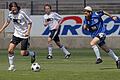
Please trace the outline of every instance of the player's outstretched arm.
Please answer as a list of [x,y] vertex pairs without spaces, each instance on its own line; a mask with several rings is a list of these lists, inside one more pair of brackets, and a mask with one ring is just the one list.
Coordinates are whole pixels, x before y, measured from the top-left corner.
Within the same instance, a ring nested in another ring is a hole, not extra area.
[[114,20],[117,20],[117,17],[113,16],[107,12],[105,11],[103,11],[104,14],[110,17]]
[[0,34],[9,24],[9,23],[10,22],[6,21],[0,30]]

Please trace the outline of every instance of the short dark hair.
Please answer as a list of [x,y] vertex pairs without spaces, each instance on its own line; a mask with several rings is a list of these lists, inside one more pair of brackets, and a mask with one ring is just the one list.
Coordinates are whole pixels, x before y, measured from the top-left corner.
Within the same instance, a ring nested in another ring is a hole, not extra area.
[[9,5],[9,9],[11,12],[11,8],[14,6],[16,6],[19,12],[20,8],[21,9],[16,2],[11,2]]
[[50,4],[46,4],[44,7],[44,10],[47,5],[51,10],[52,8]]

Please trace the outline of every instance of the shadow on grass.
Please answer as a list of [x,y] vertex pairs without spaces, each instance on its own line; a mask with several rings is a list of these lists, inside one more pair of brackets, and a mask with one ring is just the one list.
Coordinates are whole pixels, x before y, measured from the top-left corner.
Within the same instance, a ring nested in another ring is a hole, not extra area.
[[118,68],[106,68],[108,67],[104,68],[100,68],[100,70],[113,70],[114,69],[114,70]]

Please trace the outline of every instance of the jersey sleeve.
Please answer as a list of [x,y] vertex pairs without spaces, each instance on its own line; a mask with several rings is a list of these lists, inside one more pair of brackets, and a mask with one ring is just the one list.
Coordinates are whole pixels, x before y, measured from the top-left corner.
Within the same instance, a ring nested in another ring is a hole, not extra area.
[[59,13],[54,13],[54,15],[55,19],[59,21],[61,19],[62,19],[61,15],[57,14]]
[[43,15],[43,23],[44,25],[46,21]]
[[32,19],[31,21],[30,17],[28,17],[28,15],[24,12],[23,11],[23,15],[25,19],[28,23],[32,23]]
[[103,10],[98,10],[100,11],[97,11],[98,16],[100,17],[104,15],[104,14]]
[[7,22],[10,23],[12,19],[10,17],[10,13],[7,18]]
[[101,16],[100,17],[104,15],[104,13],[101,13],[97,15]]

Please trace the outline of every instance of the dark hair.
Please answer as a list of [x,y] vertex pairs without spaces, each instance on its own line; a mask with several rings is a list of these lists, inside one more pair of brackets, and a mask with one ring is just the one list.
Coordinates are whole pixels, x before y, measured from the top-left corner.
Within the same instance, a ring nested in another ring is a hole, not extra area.
[[11,8],[14,6],[16,6],[19,12],[20,8],[21,9],[16,2],[11,2],[9,5],[9,9],[11,12]]
[[44,10],[47,5],[51,10],[52,8],[50,4],[46,4],[44,7]]
[[86,11],[90,13],[91,12],[92,12],[94,11],[90,11],[85,9],[82,11]]

